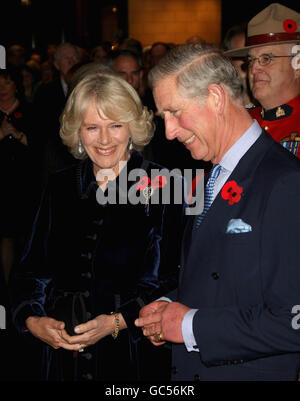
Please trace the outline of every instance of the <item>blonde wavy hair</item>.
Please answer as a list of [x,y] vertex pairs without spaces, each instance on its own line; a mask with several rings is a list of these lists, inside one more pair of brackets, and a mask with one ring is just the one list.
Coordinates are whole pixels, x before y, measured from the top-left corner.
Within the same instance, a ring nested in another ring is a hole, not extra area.
[[77,83],[70,94],[60,120],[61,122],[60,135],[64,144],[68,147],[73,156],[78,159],[83,159],[88,156],[84,150],[81,154],[79,151],[80,130],[86,110],[90,103],[94,100],[99,114],[100,115],[104,114],[107,118],[120,123],[128,123],[130,135],[133,147],[137,150],[141,150],[149,143],[153,136],[154,132],[153,113],[143,106],[139,96],[133,87],[124,80],[113,73],[105,72],[89,73],[81,79]]

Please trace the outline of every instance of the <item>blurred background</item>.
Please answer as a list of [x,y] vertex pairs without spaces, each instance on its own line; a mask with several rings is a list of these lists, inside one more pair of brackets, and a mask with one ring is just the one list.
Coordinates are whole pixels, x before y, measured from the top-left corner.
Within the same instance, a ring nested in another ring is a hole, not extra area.
[[[233,25],[249,20],[273,1],[257,0],[239,2],[227,0],[66,0],[1,0],[0,44],[6,47],[16,43],[41,52],[45,51],[47,45],[51,43],[56,44],[67,41],[86,48],[91,48],[103,42],[117,43],[124,38],[129,37],[139,40],[145,47],[157,41],[162,41],[176,44],[185,42],[190,36],[197,35],[209,42],[220,43],[227,29]],[[282,4],[300,12],[300,2],[290,1],[279,1]]]

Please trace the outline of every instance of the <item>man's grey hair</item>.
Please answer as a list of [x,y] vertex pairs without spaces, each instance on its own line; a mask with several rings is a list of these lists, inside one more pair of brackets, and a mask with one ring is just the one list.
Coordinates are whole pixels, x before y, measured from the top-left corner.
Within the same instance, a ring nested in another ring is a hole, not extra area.
[[70,47],[74,49],[79,61],[81,58],[81,54],[80,49],[78,46],[68,42],[66,42],[58,45],[54,53],[54,60],[57,61],[61,57],[64,55],[64,51],[66,48],[70,48]]
[[176,80],[179,92],[183,97],[190,98],[198,98],[204,101],[209,93],[207,89],[210,84],[217,84],[225,88],[233,101],[238,103],[242,102],[243,87],[239,74],[228,58],[222,54],[222,50],[213,45],[206,45],[194,43],[185,44],[179,45],[170,50],[149,73],[149,83],[153,90],[158,82],[170,76],[174,76]]

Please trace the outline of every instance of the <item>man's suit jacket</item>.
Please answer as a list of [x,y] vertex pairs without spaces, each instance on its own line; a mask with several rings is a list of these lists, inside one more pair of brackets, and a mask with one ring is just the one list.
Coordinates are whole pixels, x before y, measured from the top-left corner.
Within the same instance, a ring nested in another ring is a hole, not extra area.
[[[177,297],[177,301],[198,310],[193,319],[193,331],[200,352],[188,352],[184,344],[174,344],[173,349],[173,380],[293,380],[297,378],[300,366],[300,331],[292,328],[292,307],[300,303],[300,161],[279,145],[267,133],[263,133],[242,158],[227,181],[233,180],[244,189],[240,201],[231,205],[222,196],[220,191],[199,228],[195,230],[192,216],[187,224],[183,244],[181,274]],[[226,229],[230,219],[241,219],[252,227],[252,231],[236,234],[227,234]]]

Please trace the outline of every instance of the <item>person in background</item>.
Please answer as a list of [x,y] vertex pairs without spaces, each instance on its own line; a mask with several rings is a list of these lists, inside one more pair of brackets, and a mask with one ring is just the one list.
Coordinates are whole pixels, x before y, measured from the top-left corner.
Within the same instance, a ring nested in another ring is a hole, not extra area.
[[18,44],[12,44],[7,50],[7,66],[11,68],[14,68],[18,70],[25,64],[26,60],[26,50],[22,45]]
[[21,69],[22,81],[23,89],[25,98],[28,103],[33,103],[37,89],[39,86],[41,77],[40,76],[40,71],[34,68],[32,68],[25,64]]
[[252,117],[278,142],[284,147],[298,157],[300,157],[300,66],[299,54],[300,34],[300,14],[297,12],[278,3],[272,3],[249,21],[248,28],[247,45],[225,53],[229,57],[246,56],[247,60],[250,88],[254,99],[261,105],[249,111]]
[[186,43],[197,43],[204,44],[207,42],[199,35],[194,35],[190,37],[186,40]]
[[6,284],[8,284],[11,270],[13,265],[17,259],[22,246],[27,225],[30,220],[30,211],[34,198],[34,194],[37,194],[38,181],[36,172],[34,171],[35,141],[33,123],[33,110],[22,95],[23,91],[22,84],[22,78],[14,68],[8,68],[4,70],[0,70],[0,183],[1,187],[0,208],[1,217],[0,218],[0,259],[1,268]]
[[92,62],[97,62],[105,64],[107,63],[107,52],[104,47],[105,46],[99,45],[95,47],[90,51],[90,58]]
[[[233,50],[245,46],[246,42],[247,28],[247,23],[243,24],[237,25],[232,26],[226,33],[222,45],[225,51]],[[244,96],[244,104],[247,109],[255,107],[251,98],[251,92],[249,86],[247,70],[247,63],[245,57],[233,57],[232,55],[231,60],[233,64],[237,70],[241,78],[243,86]]]
[[45,61],[41,63],[40,71],[41,79],[40,84],[48,84],[54,80],[55,78],[56,72],[54,67],[53,64],[48,61]]
[[118,49],[121,50],[129,50],[137,54],[141,57],[142,57],[143,49],[141,42],[133,38],[124,38],[119,44]]
[[69,165],[75,163],[74,159],[63,144],[59,135],[60,123],[59,119],[65,105],[68,91],[67,74],[71,67],[80,62],[81,53],[78,47],[70,43],[64,43],[57,46],[54,56],[54,65],[60,75],[48,84],[40,85],[36,92],[34,104],[36,116],[36,129],[41,131],[41,159],[43,174],[43,181],[46,182],[49,175],[54,171]]
[[139,93],[141,86],[142,79],[143,75],[143,70],[142,61],[139,55],[131,50],[126,49],[124,50],[117,50],[111,53],[108,65],[121,77],[124,79]]
[[165,54],[170,50],[169,45],[163,42],[156,42],[152,44],[150,52],[151,60],[151,64],[153,68]]

